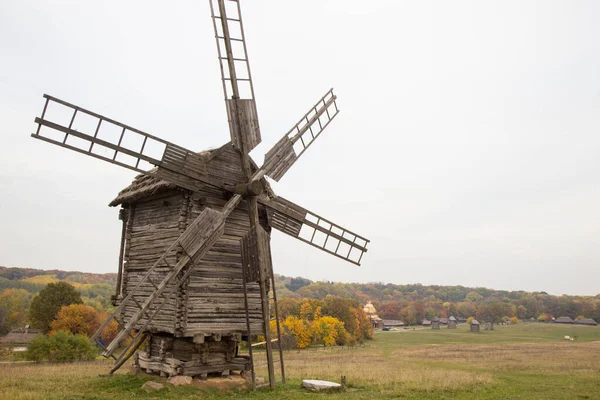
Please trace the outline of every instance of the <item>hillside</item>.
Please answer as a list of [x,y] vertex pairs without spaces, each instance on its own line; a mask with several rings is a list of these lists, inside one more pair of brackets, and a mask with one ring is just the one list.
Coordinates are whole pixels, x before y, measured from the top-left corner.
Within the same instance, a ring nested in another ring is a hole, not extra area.
[[[488,317],[498,320],[509,317],[546,320],[553,316],[588,317],[600,321],[600,296],[555,296],[542,292],[509,291],[458,286],[445,286],[413,284],[355,283],[316,282],[300,277],[294,278],[276,275],[276,285],[278,296],[288,308],[297,307],[303,299],[324,300],[328,295],[356,300],[362,305],[371,300],[381,318],[400,319],[410,324],[420,323],[423,319],[435,316]],[[68,282],[79,290],[85,303],[99,310],[111,311],[110,297],[114,294],[117,275],[113,273],[99,274],[70,271],[0,267],[0,334],[26,323],[29,304],[32,298],[49,283],[60,281]]]

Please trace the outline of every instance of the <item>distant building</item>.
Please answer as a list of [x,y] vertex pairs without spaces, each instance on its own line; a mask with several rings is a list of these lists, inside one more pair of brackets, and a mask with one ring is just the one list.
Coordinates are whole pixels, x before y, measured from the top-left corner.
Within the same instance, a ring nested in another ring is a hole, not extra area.
[[433,318],[431,322],[431,328],[439,330],[440,328],[440,320],[437,316]]
[[562,317],[556,318],[554,322],[557,323],[569,324],[573,324],[574,321],[570,317],[564,316]]
[[480,332],[480,324],[477,320],[473,319],[471,322],[470,327],[470,331],[473,332]]
[[581,318],[579,319],[578,319],[573,323],[578,324],[593,326],[597,326],[597,325],[596,321],[590,318]]
[[448,328],[451,329],[456,329],[457,325],[457,322],[455,317],[454,316],[450,316],[452,317],[448,318]]
[[494,324],[492,319],[488,318],[485,322],[484,329],[486,330],[490,330],[490,331],[494,330]]
[[373,327],[378,329],[382,329],[383,327],[382,319],[378,316],[376,310],[370,301],[364,306],[363,310],[368,316],[371,323]]
[[34,338],[43,333],[41,330],[29,328],[29,325],[27,325],[22,329],[17,329],[10,332],[5,336],[0,339],[0,345],[7,347],[12,347],[14,351],[24,351]]
[[422,325],[425,326],[431,326],[431,322],[432,323],[430,320],[426,319],[425,319],[422,321]]
[[405,326],[404,322],[400,320],[387,320],[383,319],[382,322],[383,328],[390,328],[401,327]]

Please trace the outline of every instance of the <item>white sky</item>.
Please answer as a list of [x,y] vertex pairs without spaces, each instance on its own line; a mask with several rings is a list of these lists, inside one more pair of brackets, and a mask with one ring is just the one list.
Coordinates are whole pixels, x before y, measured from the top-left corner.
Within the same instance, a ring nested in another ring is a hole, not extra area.
[[[376,1],[339,0],[243,1],[242,5],[263,140],[252,155],[260,165],[264,154],[329,87],[335,87],[341,114],[275,188],[278,194],[373,240],[359,268],[277,232],[272,237],[275,269],[280,274],[336,281],[413,283],[474,286],[594,295],[599,293],[600,235],[600,157],[600,1]],[[2,0],[0,12],[0,265],[116,273],[120,231],[117,209],[106,206],[136,173],[29,138],[43,105],[44,92],[195,150],[221,145],[229,139],[208,1],[106,1],[99,2]]]

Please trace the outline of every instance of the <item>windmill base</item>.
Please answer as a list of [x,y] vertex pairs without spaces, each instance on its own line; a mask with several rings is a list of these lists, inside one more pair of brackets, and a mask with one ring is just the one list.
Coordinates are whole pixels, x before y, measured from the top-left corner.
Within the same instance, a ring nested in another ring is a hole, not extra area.
[[250,371],[250,359],[246,356],[237,355],[237,349],[242,335],[236,334],[225,336],[212,334],[207,336],[199,335],[193,337],[177,337],[167,334],[149,334],[147,338],[146,351],[138,352],[134,360],[134,367],[149,374],[157,374],[170,377],[179,375],[190,376],[199,376],[203,378],[210,374],[228,375],[232,371]]

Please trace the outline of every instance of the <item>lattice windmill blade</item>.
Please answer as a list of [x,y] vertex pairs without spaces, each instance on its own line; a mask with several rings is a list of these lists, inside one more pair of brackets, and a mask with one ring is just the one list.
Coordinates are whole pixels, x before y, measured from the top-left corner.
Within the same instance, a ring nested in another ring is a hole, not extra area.
[[306,209],[292,202],[281,197],[277,197],[271,200],[261,198],[260,202],[268,207],[269,222],[272,227],[295,238],[351,263],[359,265],[363,255],[367,250],[369,240]]
[[265,160],[261,170],[268,176],[278,182],[283,176],[329,124],[335,118],[339,112],[336,102],[337,97],[333,93],[333,89],[330,89],[288,132],[285,136],[280,139],[270,151],[265,156]]
[[[44,94],[46,101],[40,118],[35,118],[38,128],[31,137],[71,150],[147,175],[154,165],[160,168],[152,173],[179,185],[187,181],[187,187],[193,190],[198,181],[222,188],[226,188],[225,184],[220,180],[210,176],[203,156],[185,148],[132,127],[49,95]],[[162,173],[161,169],[171,173]]]
[[218,53],[223,89],[227,112],[232,143],[244,153],[248,153],[261,142],[261,137],[253,86],[239,1],[235,0],[209,0]]

